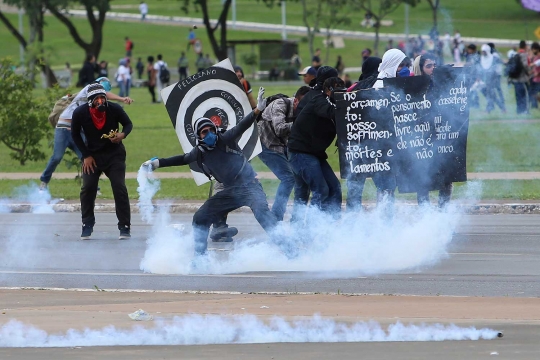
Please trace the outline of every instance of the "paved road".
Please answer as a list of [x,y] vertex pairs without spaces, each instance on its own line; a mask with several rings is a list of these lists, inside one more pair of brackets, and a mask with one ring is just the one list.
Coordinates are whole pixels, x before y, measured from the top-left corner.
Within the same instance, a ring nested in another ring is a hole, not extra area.
[[[349,273],[263,272],[223,275],[194,275],[180,276],[145,274],[138,269],[146,247],[146,235],[151,228],[141,222],[137,214],[132,228],[133,240],[118,242],[114,214],[106,213],[97,214],[97,223],[93,241],[80,241],[79,215],[75,213],[51,214],[3,214],[0,218],[0,253],[5,254],[0,261],[0,287],[37,287],[92,288],[97,284],[100,288],[113,289],[183,290],[257,292],[327,292],[430,295],[537,297],[540,293],[540,215],[482,215],[466,216],[457,230],[449,247],[450,256],[434,266],[414,271],[380,275],[353,274]],[[262,233],[251,214],[231,214],[230,222],[240,228],[239,239]],[[190,224],[190,214],[173,214],[172,222]],[[229,248],[230,244],[219,244],[216,248]]]

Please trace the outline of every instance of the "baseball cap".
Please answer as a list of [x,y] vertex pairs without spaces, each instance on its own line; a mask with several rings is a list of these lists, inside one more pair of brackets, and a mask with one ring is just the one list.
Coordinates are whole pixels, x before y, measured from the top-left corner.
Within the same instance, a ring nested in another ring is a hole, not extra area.
[[314,68],[310,66],[308,66],[303,69],[303,70],[298,73],[299,75],[303,75],[307,74],[315,76],[317,75],[317,70]]

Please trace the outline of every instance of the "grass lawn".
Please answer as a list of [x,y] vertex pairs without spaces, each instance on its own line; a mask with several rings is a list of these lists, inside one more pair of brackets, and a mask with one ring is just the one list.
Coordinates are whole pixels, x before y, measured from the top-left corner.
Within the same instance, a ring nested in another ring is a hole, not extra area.
[[[534,37],[533,33],[538,23],[538,14],[532,11],[524,10],[516,1],[502,0],[454,0],[450,1],[441,1],[440,10],[438,14],[439,30],[441,34],[448,32],[453,34],[454,29],[459,29],[463,36],[506,38],[511,39],[520,39],[528,34],[529,41]],[[265,7],[261,1],[247,0],[236,0],[237,8],[237,20],[255,22],[281,24],[281,10],[280,6]],[[414,8],[410,8],[409,17],[410,32],[427,34],[432,26],[432,11],[425,0]],[[186,15],[179,7],[184,3],[173,0],[148,0],[149,14],[172,16],[190,16],[194,17],[200,14],[192,10]],[[383,27],[380,31],[391,33],[403,33],[405,28],[405,7],[403,5],[386,18],[394,21],[394,25],[390,27]],[[302,4],[295,2],[287,2],[287,25],[304,25],[302,19]],[[346,9],[350,15],[351,21],[350,25],[339,25],[340,28],[362,31],[371,31],[361,28],[359,24],[365,15],[364,11]],[[131,0],[115,0],[113,4],[113,11],[138,13],[138,2]],[[212,18],[217,18],[221,9],[221,0],[210,0],[209,3],[216,6],[210,6]],[[232,11],[229,11],[229,19],[232,19]]]
[[[540,182],[532,180],[487,180],[482,182],[459,183],[455,185],[453,199],[469,199],[472,195],[475,199],[490,200],[500,199],[521,200],[540,200]],[[205,200],[208,196],[209,184],[197,187],[192,179],[162,179],[160,191],[156,194],[155,199],[196,200]],[[63,198],[67,200],[79,200],[80,182],[73,180],[53,180],[50,184],[50,192],[54,198]],[[0,198],[15,197],[15,189],[33,182],[37,184],[37,181],[21,180],[0,180]],[[269,199],[274,198],[278,184],[278,180],[262,180],[262,185]],[[372,181],[367,180],[363,198],[367,201],[374,201],[376,197],[376,191]],[[107,179],[100,181],[102,195],[99,199],[113,200],[112,191]],[[137,181],[129,178],[126,182],[130,198],[134,200],[138,199],[137,186]],[[396,198],[404,200],[416,200],[416,194],[397,194]],[[342,185],[344,198],[346,198],[346,184],[343,180]],[[432,202],[436,202],[437,192],[431,192]],[[473,195],[471,189],[475,189]]]

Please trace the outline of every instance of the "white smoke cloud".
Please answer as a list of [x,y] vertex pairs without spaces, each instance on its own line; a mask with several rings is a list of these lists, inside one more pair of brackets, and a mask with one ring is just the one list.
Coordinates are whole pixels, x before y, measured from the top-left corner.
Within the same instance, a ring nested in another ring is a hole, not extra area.
[[328,319],[324,319],[316,315],[309,319],[289,322],[281,317],[274,317],[265,322],[252,315],[240,315],[227,317],[218,315],[191,315],[175,317],[171,320],[156,320],[153,327],[134,326],[130,329],[116,329],[113,325],[98,329],[70,330],[60,334],[49,334],[43,330],[16,320],[12,320],[0,327],[0,347],[63,347],[86,346],[124,346],[234,344],[293,342],[372,342],[395,341],[431,341],[496,339],[498,332],[489,328],[477,329],[473,327],[459,327],[455,325],[432,324],[406,325],[399,322],[389,325],[385,330],[379,323],[372,321],[349,324]]
[[38,186],[35,182],[30,182],[29,184],[20,186],[13,190],[13,196],[9,198],[0,199],[0,213],[6,213],[10,212],[10,205],[14,204],[21,205],[29,205],[33,214],[49,214],[54,213],[53,205],[63,200],[61,199],[53,199],[48,189],[40,190]]
[[[309,225],[304,227],[295,227],[285,222],[273,234],[274,239],[291,243],[300,249],[298,258],[289,259],[261,230],[261,235],[254,238],[233,243],[231,251],[225,253],[212,251],[205,257],[194,258],[193,251],[194,247],[192,234],[179,233],[169,226],[170,217],[166,209],[162,209],[156,220],[152,222],[153,227],[147,243],[147,249],[140,265],[141,270],[152,273],[169,274],[205,273],[212,274],[235,273],[254,271],[281,271],[344,272],[370,274],[375,274],[417,269],[435,264],[447,256],[447,249],[461,216],[459,212],[450,207],[444,211],[431,208],[417,208],[411,206],[408,210],[403,208],[391,221],[380,210],[360,213],[344,213],[340,221],[321,213],[311,212]],[[477,183],[471,187],[470,199],[480,189]],[[143,181],[139,187],[143,195],[154,190],[145,189]],[[186,228],[191,228],[191,224],[186,224]]]

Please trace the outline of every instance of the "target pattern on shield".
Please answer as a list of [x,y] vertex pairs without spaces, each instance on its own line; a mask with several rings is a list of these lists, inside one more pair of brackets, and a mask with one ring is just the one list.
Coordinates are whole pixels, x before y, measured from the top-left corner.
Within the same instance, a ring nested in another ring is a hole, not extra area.
[[[198,143],[194,132],[193,125],[198,118],[205,117],[211,119],[219,128],[230,129],[252,111],[247,96],[234,71],[231,62],[227,59],[182,81],[163,89],[161,93],[165,103],[166,108],[176,132],[184,153],[189,152]],[[250,159],[262,152],[256,126],[254,125],[246,131],[240,139],[239,144],[247,158]],[[207,178],[194,162],[190,167],[195,180],[198,185],[208,182]]]

